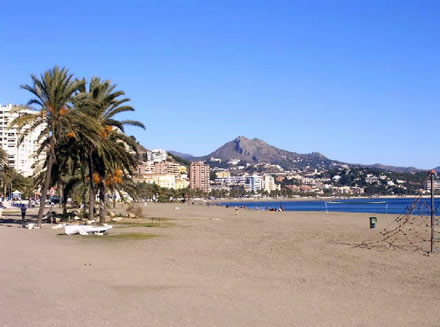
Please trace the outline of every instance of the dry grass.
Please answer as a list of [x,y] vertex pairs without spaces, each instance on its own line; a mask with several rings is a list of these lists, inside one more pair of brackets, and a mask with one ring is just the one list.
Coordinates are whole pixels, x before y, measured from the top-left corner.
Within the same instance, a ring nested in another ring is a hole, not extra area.
[[86,236],[81,236],[86,239],[91,239],[96,240],[94,239],[111,240],[145,240],[155,238],[161,236],[161,235],[142,233],[123,233],[125,234],[121,234],[99,235],[93,235],[93,234]]
[[165,220],[166,221],[158,222],[138,222],[140,223],[134,222],[115,222],[113,225],[114,227],[119,228],[145,227],[148,228],[168,228],[176,226],[176,224],[174,223],[169,222]]

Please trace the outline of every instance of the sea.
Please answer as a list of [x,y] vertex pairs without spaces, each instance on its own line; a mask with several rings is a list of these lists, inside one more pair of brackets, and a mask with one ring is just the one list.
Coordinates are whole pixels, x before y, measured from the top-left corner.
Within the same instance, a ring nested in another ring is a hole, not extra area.
[[[302,201],[298,200],[290,201],[263,201],[223,202],[218,205],[233,207],[246,207],[250,209],[263,210],[278,209],[282,208],[286,211],[313,211],[344,212],[382,214],[405,214],[412,210],[412,214],[425,215],[430,215],[431,205],[431,200],[427,198],[418,199],[414,198],[365,198],[361,199],[343,199],[339,200],[335,199],[312,200]],[[440,198],[435,198],[434,207],[436,215],[440,215]],[[415,210],[410,209],[415,205]]]

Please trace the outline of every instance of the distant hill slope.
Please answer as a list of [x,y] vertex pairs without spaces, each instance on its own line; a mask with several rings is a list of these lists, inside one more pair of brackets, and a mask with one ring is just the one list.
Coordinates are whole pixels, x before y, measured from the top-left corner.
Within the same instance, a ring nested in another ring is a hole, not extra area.
[[178,152],[179,151],[168,150],[168,154],[169,153],[175,156],[182,158],[186,160],[192,161],[196,161],[200,159],[200,157],[197,157],[189,154]]
[[413,167],[400,167],[387,165],[379,164],[368,165],[364,165],[358,164],[360,165],[351,165],[354,166],[365,167],[370,168],[374,168],[379,169],[392,171],[397,172],[410,173],[414,173],[419,172],[424,170]]
[[323,169],[329,169],[335,161],[329,159],[323,155],[316,152],[308,154],[301,154],[280,149],[269,144],[259,138],[249,139],[243,136],[240,136],[235,139],[227,143],[208,155],[201,158],[206,160],[212,157],[222,159],[223,161],[227,161],[231,159],[236,159],[250,163],[264,163],[277,164],[286,169],[292,169],[297,168],[302,169],[308,166],[312,168]]
[[[201,160],[208,161],[211,157],[218,158],[225,162],[232,159],[236,159],[250,163],[266,163],[277,164],[284,168],[289,170],[294,169],[303,169],[307,167],[314,169],[328,169],[344,163],[337,160],[332,160],[320,153],[314,152],[307,154],[302,154],[281,149],[271,145],[258,138],[250,139],[243,136],[240,136],[225,144],[213,152],[205,156],[198,157],[187,154],[174,151],[168,151],[171,153],[187,160],[194,161]],[[351,167],[360,167],[380,169],[397,172],[413,173],[423,170],[412,167],[400,167],[378,164],[370,165],[345,163]],[[440,172],[440,166],[436,168]]]

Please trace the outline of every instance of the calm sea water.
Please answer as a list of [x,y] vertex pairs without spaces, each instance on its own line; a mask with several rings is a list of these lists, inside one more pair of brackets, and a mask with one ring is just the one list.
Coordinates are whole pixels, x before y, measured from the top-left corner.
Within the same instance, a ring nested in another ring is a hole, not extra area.
[[[354,199],[334,200],[300,201],[283,201],[261,202],[256,201],[230,202],[224,202],[220,204],[235,207],[244,206],[253,209],[261,209],[272,208],[279,209],[282,205],[286,211],[322,211],[345,212],[368,213],[377,213],[400,214],[408,212],[408,209],[414,204],[415,198],[398,198],[394,199],[382,198],[370,198],[366,199]],[[424,198],[419,201],[415,214],[419,214],[430,215],[430,199]],[[440,205],[440,198],[436,198],[434,207],[436,215],[440,215],[439,203]]]

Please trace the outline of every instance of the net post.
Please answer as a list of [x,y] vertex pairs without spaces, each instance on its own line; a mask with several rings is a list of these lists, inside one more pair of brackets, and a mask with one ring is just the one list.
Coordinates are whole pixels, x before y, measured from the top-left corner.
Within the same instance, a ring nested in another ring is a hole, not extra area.
[[429,252],[434,253],[434,180],[435,170],[433,170],[430,172],[431,190],[431,251]]

